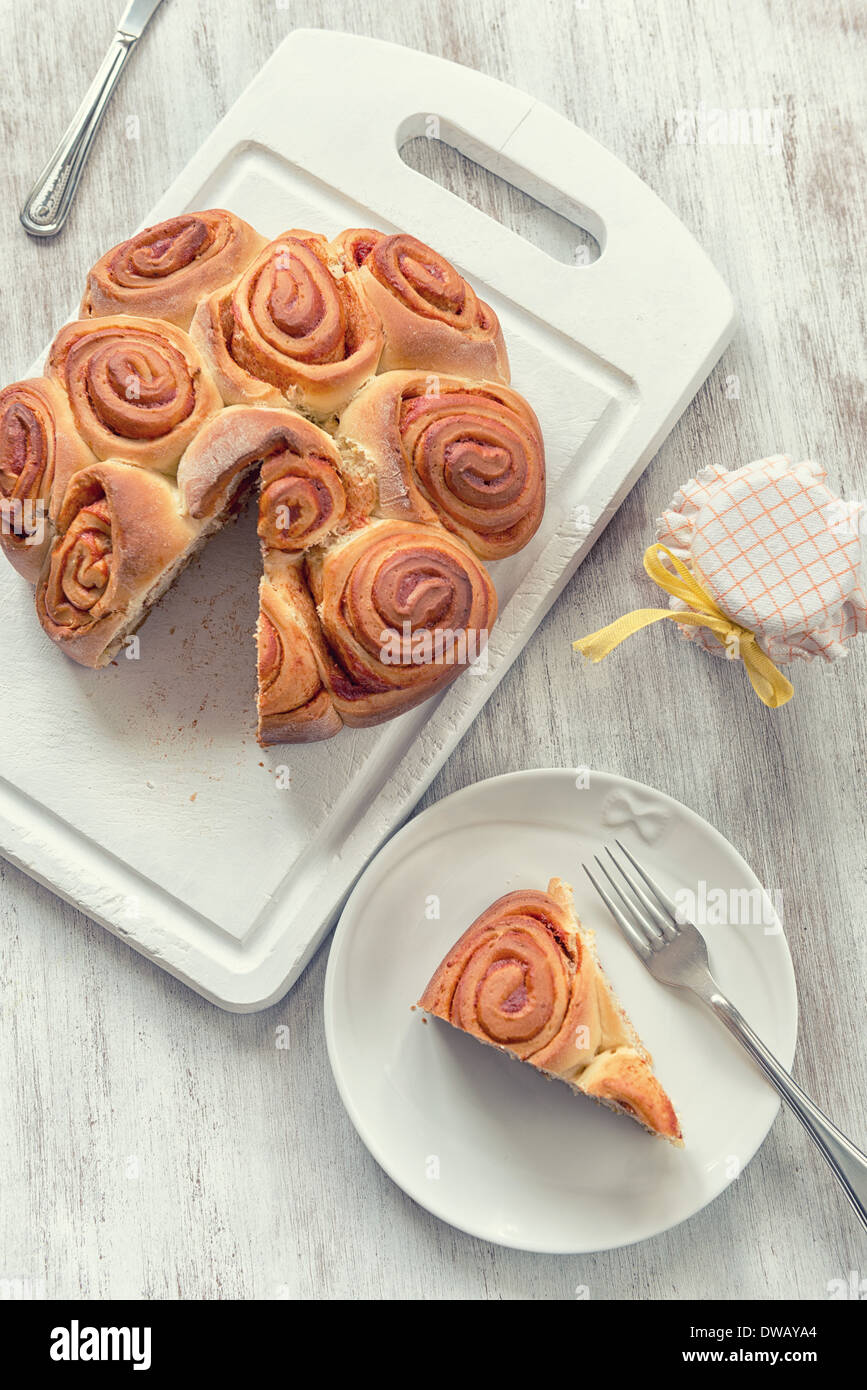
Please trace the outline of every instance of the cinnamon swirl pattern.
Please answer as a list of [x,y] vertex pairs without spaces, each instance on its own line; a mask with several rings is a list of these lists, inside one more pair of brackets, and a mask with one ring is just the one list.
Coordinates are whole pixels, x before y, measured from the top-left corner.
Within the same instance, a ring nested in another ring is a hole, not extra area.
[[266,563],[266,573],[261,583],[257,632],[258,684],[258,741],[263,746],[285,743],[306,743],[330,738],[341,730],[343,722],[334,705],[322,674],[328,661],[314,605],[297,557],[275,551]]
[[339,412],[363,383],[377,371],[384,340],[380,321],[352,277],[340,274],[325,238],[303,230],[292,230],[268,244],[230,291],[201,304],[193,323],[192,335],[211,365],[226,404],[274,399],[274,393],[319,419],[327,419]]
[[79,314],[81,318],[120,314],[165,320],[187,330],[200,299],[237,278],[266,243],[264,238],[235,214],[219,208],[203,212],[184,214],[149,227],[105,253],[90,270]]
[[340,420],[339,441],[347,452],[364,457],[377,477],[383,513],[425,520],[435,518],[460,535],[482,558],[497,559],[514,554],[526,545],[540,525],[545,505],[545,455],[541,431],[533,410],[517,392],[495,383],[467,381],[452,377],[432,378],[415,372],[384,373],[358,395]]
[[672,1104],[652,1069],[652,1060],[618,1002],[597,960],[592,935],[585,933],[575,913],[569,886],[552,878],[547,892],[525,890],[509,893],[486,909],[463,934],[436,970],[419,1002],[421,1008],[480,1040],[502,1050],[612,1108],[630,1116],[654,1134],[682,1147],[682,1133]]
[[333,445],[328,451],[314,444],[313,449],[289,448],[273,453],[263,464],[260,477],[258,534],[264,546],[282,551],[297,552],[324,540],[343,519],[346,509],[346,494],[333,454]]
[[497,612],[497,595],[483,561],[508,556],[527,544],[539,525],[545,497],[544,451],[537,421],[527,403],[507,386],[509,366],[497,317],[450,262],[414,237],[356,227],[332,240],[297,228],[269,241],[229,210],[214,209],[172,217],[131,237],[102,255],[88,274],[78,320],[63,327],[50,348],[44,376],[0,392],[0,544],[15,567],[35,585],[41,626],[65,653],[84,666],[105,665],[195,552],[256,490],[262,567],[257,632],[259,738],[263,744],[330,738],[344,726],[375,725],[433,696],[482,655]]
[[48,355],[47,375],[66,390],[77,433],[99,459],[118,458],[163,472],[171,472],[206,420],[222,407],[220,397],[188,335],[171,324],[119,315],[68,324],[56,337]]
[[468,549],[441,529],[397,521],[374,522],[320,557],[310,566],[310,581],[328,648],[333,657],[325,675],[335,706],[346,724],[367,726],[414,706],[449,683],[482,652],[497,614],[496,592],[486,571]]
[[[343,724],[367,728],[416,706],[443,688],[481,655],[496,617],[497,596],[486,570],[465,546],[442,529],[383,519],[346,534],[330,547],[315,550],[300,568],[283,558],[282,569],[267,568],[259,630],[260,681],[266,681],[265,711],[271,720],[263,719],[260,694],[260,742],[303,741],[336,733]],[[273,709],[275,684],[280,689],[281,709]]]
[[178,485],[185,510],[195,519],[215,519],[230,513],[256,474],[260,479],[259,534],[264,546],[295,552],[322,540],[342,522],[347,509],[347,490],[341,477],[341,460],[332,437],[306,419],[290,409],[236,406],[226,408],[206,424],[185,454],[178,469]]
[[168,478],[135,466],[116,462],[92,463],[72,476],[57,518],[57,537],[36,590],[36,612],[45,631],[77,663],[94,668],[108,664],[129,633],[135,630],[153,603],[192,557],[201,533],[201,525],[182,515],[177,490]]
[[35,378],[10,385],[0,393],[0,543],[8,559],[22,576],[35,584],[51,543],[54,519],[70,477],[79,469],[94,461],[94,455],[76,433],[65,393],[46,379]]
[[470,285],[443,256],[411,235],[400,233],[389,236],[367,229],[349,229],[336,239],[335,246],[349,272],[355,273],[366,296],[381,319],[386,336],[379,371],[413,368],[509,382],[509,363],[500,324],[492,308],[478,298]]

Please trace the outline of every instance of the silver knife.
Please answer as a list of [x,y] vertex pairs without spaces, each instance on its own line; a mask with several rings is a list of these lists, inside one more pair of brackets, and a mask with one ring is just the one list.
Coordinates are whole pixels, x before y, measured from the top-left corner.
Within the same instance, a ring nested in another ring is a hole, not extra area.
[[64,225],[91,146],[117,82],[137,42],[162,0],[131,0],[119,24],[112,44],[92,84],[66,132],[36,181],[20,213],[20,221],[30,235],[46,238],[55,236]]

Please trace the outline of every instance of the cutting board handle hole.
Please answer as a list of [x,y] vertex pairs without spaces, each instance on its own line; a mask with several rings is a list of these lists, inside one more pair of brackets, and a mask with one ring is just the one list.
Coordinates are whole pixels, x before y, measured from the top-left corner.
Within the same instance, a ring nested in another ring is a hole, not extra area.
[[534,177],[500,153],[488,148],[442,118],[418,114],[405,120],[398,131],[397,146],[401,160],[408,166],[492,218],[560,263],[584,268],[599,259],[604,245],[604,224],[593,212]]

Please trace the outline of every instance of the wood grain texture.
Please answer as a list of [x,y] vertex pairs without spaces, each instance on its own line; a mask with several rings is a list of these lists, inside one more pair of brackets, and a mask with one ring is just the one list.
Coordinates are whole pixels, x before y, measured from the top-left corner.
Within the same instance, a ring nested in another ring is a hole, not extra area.
[[[732,288],[743,319],[734,343],[423,802],[517,767],[587,764],[654,784],[707,816],[744,853],[766,885],[780,890],[803,1012],[795,1075],[848,1133],[865,1141],[865,710],[866,644],[834,669],[797,669],[795,700],[775,714],[754,700],[741,670],[712,661],[668,631],[639,635],[602,666],[585,672],[569,641],[649,599],[639,560],[656,517],[680,482],[704,464],[736,465],[774,450],[822,460],[847,496],[865,497],[864,298],[859,256],[864,233],[863,10],[840,0],[710,0],[502,2],[415,0],[389,7],[363,1],[167,0],[117,90],[65,232],[56,242],[34,243],[17,226],[17,209],[106,49],[121,0],[1,0],[7,92],[1,115],[5,170],[0,259],[4,328],[0,380],[17,377],[47,341],[97,255],[135,225],[286,33],[303,24],[385,37],[474,66],[546,100],[624,159],[691,227]],[[11,1101],[0,1132],[0,1279],[27,1280],[47,1297],[570,1298],[584,1285],[592,1298],[824,1297],[828,1281],[862,1268],[865,1250],[854,1220],[792,1118],[782,1115],[755,1161],[721,1199],[682,1227],[632,1249],[572,1259],[512,1253],[455,1233],[405,1199],[364,1150],[338,1100],[326,1059],[321,1007],[325,949],[286,1001],[257,1016],[228,1016],[203,1001],[18,872],[0,863],[0,1090]],[[700,106],[777,111],[780,145],[681,143],[678,112]],[[480,179],[473,195],[520,223],[533,213]]]

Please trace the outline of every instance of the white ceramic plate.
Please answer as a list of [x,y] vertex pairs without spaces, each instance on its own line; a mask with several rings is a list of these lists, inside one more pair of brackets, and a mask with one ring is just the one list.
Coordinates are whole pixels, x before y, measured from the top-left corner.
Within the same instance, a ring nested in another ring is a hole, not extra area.
[[[499,777],[471,786],[429,808],[390,840],[361,877],[342,915],[331,950],[324,995],[329,1056],[343,1102],[364,1143],[393,1180],[421,1205],[463,1231],[499,1244],[541,1252],[576,1253],[616,1247],[658,1234],[697,1212],[728,1186],[760,1147],[778,1111],[778,1098],[724,1029],[699,1002],[656,983],[632,953],[580,869],[580,862],[617,834],[673,894],[684,886],[694,891],[717,980],[787,1068],[791,1065],[797,1034],[797,1000],[791,959],[780,924],[748,865],[720,834],[688,808],[657,791],[609,774],[540,769]],[[646,1045],[681,1117],[686,1147],[680,1152],[632,1123],[467,1036],[411,1008],[446,951],[479,913],[500,895],[520,887],[544,887],[553,875],[573,883],[580,918],[596,931],[601,961]]]

